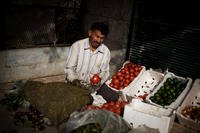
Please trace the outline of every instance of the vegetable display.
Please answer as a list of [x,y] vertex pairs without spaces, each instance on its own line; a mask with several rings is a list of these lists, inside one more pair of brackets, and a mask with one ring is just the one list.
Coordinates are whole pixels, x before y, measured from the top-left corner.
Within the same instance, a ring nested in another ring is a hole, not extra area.
[[184,83],[177,78],[175,76],[174,78],[170,77],[171,78],[167,78],[163,85],[160,88],[154,95],[150,97],[150,100],[155,103],[162,106],[169,105],[176,100],[179,95],[181,94],[184,89],[186,85],[186,83]]
[[25,111],[19,111],[15,113],[14,117],[14,121],[15,125],[20,126],[20,125],[26,127],[31,127],[35,129],[35,131],[42,130],[46,129],[45,128],[44,121],[44,115],[35,108],[32,105],[31,107],[30,105],[29,110]]
[[125,106],[127,103],[126,101],[115,101],[117,102],[112,101],[111,102],[105,103],[100,107],[99,106],[89,105],[86,106],[86,109],[90,110],[91,109],[96,109],[97,110],[102,109],[107,110],[122,116],[123,115],[123,111]]
[[143,68],[139,65],[131,63],[128,63],[124,65],[124,67],[113,75],[110,84],[109,82],[109,86],[118,90],[121,90],[128,86],[138,75],[142,69]]
[[19,92],[14,92],[5,94],[5,98],[0,101],[0,104],[5,105],[13,109],[13,110],[17,110],[19,107],[23,106],[23,105],[25,102],[25,100],[22,96],[22,95],[21,91],[17,91]]
[[200,107],[188,105],[188,106],[185,107],[181,112],[182,115],[186,117],[191,119],[200,124]]

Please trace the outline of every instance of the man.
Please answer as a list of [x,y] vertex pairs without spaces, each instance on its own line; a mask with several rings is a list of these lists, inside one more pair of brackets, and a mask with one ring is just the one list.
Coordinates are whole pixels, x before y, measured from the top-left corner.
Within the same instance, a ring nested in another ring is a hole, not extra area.
[[66,71],[66,79],[72,82],[73,80],[77,79],[85,82],[88,84],[92,83],[90,81],[90,80],[94,74],[97,74],[101,79],[100,83],[98,84],[103,84],[109,77],[109,69],[110,55],[110,51],[107,46],[103,43],[109,32],[109,28],[107,24],[103,22],[96,22],[94,23],[93,23],[89,31],[88,32],[88,36],[90,37],[75,42],[72,45],[67,59],[65,73]]

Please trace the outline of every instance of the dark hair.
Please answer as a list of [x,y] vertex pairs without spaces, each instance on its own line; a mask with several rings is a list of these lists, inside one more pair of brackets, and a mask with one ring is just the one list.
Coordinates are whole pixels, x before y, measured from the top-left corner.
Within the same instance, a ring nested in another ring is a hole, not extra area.
[[90,30],[94,31],[95,30],[99,30],[103,35],[107,36],[109,32],[109,28],[108,23],[104,22],[96,22],[94,23],[93,23],[90,29]]

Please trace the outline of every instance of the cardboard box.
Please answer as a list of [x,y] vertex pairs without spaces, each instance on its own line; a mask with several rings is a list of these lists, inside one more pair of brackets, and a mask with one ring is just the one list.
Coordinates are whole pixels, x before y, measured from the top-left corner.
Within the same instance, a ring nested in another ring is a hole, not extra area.
[[187,106],[195,106],[199,108],[200,108],[200,79],[196,79],[192,86],[192,87],[188,94],[181,105],[182,106],[179,106],[176,113],[179,123],[185,126],[195,130],[200,131],[200,123],[198,123],[191,119],[181,114],[182,110]]
[[[150,113],[147,113],[139,111],[140,110],[142,110],[142,107],[141,109],[137,109],[130,104],[125,106],[123,118],[131,125],[134,127],[132,128],[137,128],[138,126],[145,125],[151,128],[158,129],[160,133],[168,133],[171,129],[173,125],[175,117],[175,113],[174,111],[171,115],[167,116],[158,115],[157,113],[154,114],[153,112],[149,114]],[[149,108],[148,110],[150,111],[151,109]]]

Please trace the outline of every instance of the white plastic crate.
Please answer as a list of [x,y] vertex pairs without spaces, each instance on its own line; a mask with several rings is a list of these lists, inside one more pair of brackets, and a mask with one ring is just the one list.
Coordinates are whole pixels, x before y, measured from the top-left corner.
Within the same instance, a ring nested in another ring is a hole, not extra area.
[[150,103],[159,107],[163,107],[162,106],[151,101],[150,98],[151,96],[155,96],[154,95],[160,88],[161,87],[163,86],[167,79],[168,78],[177,78],[182,81],[185,82],[183,81],[187,81],[187,84],[185,88],[182,92],[176,99],[176,100],[169,105],[163,106],[166,108],[177,109],[178,107],[182,102],[189,90],[190,90],[192,82],[192,79],[188,77],[186,78],[181,77],[174,74],[175,73],[168,72],[164,77],[164,79],[162,81],[156,88],[152,93],[147,96],[146,100]]
[[200,131],[200,123],[198,123],[191,119],[181,114],[182,110],[187,106],[193,105],[192,106],[200,107],[200,79],[196,79],[190,91],[186,97],[181,105],[182,106],[179,106],[176,113],[179,123],[185,126],[193,129],[196,130]]
[[111,89],[118,92],[119,91],[125,92],[127,88],[128,90],[129,86],[132,86],[139,78],[146,70],[145,66],[141,66],[142,68],[142,69],[138,75],[137,74],[137,78],[136,76],[135,78],[128,86],[123,88],[122,90],[118,90],[114,88],[109,86],[109,84],[110,84],[112,79],[108,80],[107,80],[105,84]]
[[159,117],[164,116],[168,116],[172,115],[173,111],[172,109],[168,108],[169,109],[163,108],[161,108],[157,106],[154,106],[154,105],[143,102],[141,100],[137,99],[131,99],[133,100],[129,103],[132,108],[137,111],[138,111],[152,115],[154,115]]
[[[132,128],[136,128],[141,125],[145,125],[152,128],[157,129],[159,129],[159,132],[162,133],[169,133],[173,125],[175,117],[175,113],[174,111],[171,115],[167,116],[158,115],[155,111],[155,110],[148,106],[143,106],[137,105],[129,104],[125,106],[123,118],[131,125],[134,127]],[[149,112],[144,112],[144,110],[146,111],[147,107]],[[158,111],[161,111],[162,109],[161,110],[159,109]],[[154,111],[152,111],[153,109]]]
[[143,96],[146,92],[146,94],[150,94],[155,88],[163,79],[164,78],[164,74],[159,72],[154,71],[150,69],[151,70],[148,70],[144,71],[138,79],[134,83],[129,85],[126,89],[126,90],[123,91],[124,94],[130,96]]

